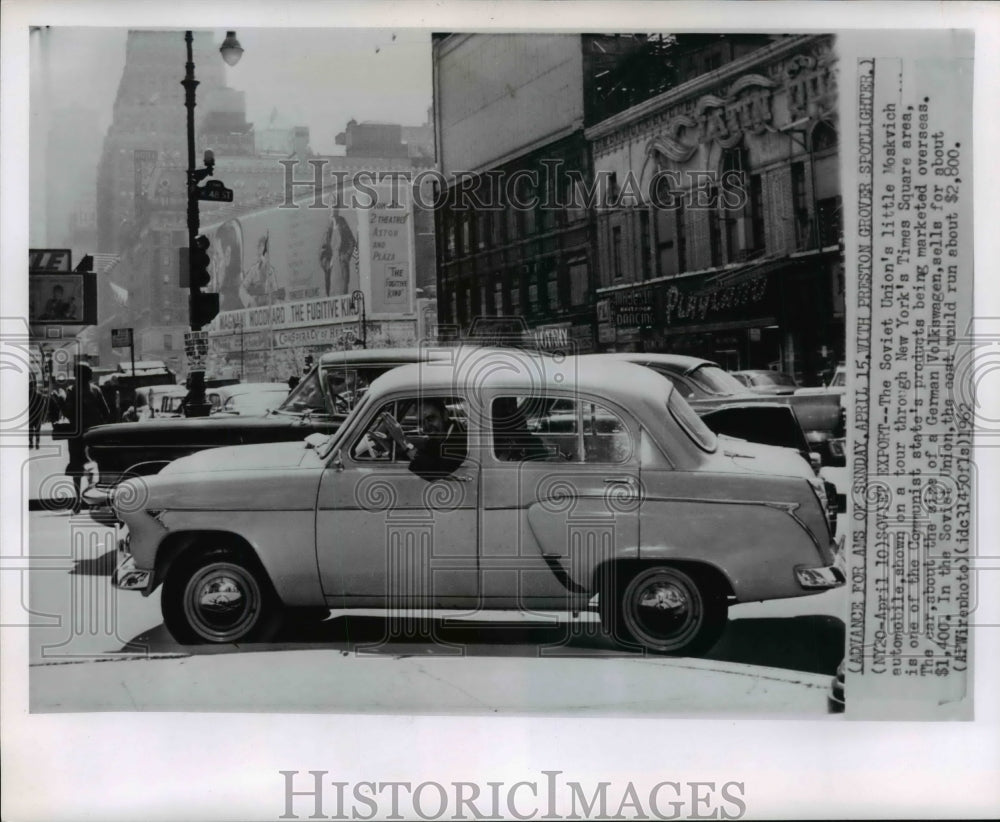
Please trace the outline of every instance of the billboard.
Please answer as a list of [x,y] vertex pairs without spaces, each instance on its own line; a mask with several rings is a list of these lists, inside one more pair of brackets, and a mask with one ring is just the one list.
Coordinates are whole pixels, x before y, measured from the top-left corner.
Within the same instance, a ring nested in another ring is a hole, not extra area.
[[83,274],[73,273],[41,274],[33,272],[29,277],[29,324],[45,324],[68,325],[84,323],[84,309],[85,303]]
[[[331,192],[326,195],[324,207],[314,208],[313,198],[290,207],[274,207],[208,227],[204,233],[209,239],[211,290],[219,292],[221,314],[300,303],[309,305],[320,301],[339,304],[341,298],[359,290],[364,294],[368,314],[412,314],[414,310],[414,253],[413,216],[404,190],[390,190],[374,185],[362,190],[345,189],[338,198]],[[338,317],[355,313],[337,310]]]
[[209,241],[211,290],[219,292],[222,312],[339,295],[358,287],[357,216],[349,210],[301,208],[274,208],[239,218],[230,219],[205,231]]

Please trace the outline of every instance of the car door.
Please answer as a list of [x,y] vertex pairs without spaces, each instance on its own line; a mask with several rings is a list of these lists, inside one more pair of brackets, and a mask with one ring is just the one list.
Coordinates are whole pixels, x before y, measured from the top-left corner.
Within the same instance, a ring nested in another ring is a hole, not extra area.
[[412,394],[377,403],[343,439],[337,456],[325,470],[319,487],[317,511],[317,558],[323,589],[332,607],[473,607],[478,599],[478,511],[480,472],[475,456],[477,433],[470,429],[462,399],[451,396],[434,398],[444,409],[451,427],[445,436],[449,443],[442,450],[456,454],[464,437],[464,455],[455,469],[430,479],[412,472],[406,455],[385,433],[379,417],[386,412],[399,422],[410,441],[419,444],[425,438],[415,408],[428,397]]
[[638,427],[630,415],[606,400],[554,393],[526,395],[496,393],[490,404],[489,445],[483,452],[482,487],[481,557],[483,602],[486,607],[551,608],[577,607],[589,598],[594,568],[606,558],[638,556],[640,489]]

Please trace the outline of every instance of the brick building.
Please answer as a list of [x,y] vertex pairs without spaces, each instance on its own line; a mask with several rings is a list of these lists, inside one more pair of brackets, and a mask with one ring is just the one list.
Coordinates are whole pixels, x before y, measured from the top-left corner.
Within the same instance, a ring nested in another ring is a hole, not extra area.
[[[773,40],[679,83],[665,92],[619,112],[585,130],[602,196],[596,219],[598,344],[602,350],[668,351],[708,357],[731,369],[777,367],[815,383],[844,353],[844,282],[837,118],[836,63],[831,36],[795,36]],[[712,43],[698,49],[704,55]]]

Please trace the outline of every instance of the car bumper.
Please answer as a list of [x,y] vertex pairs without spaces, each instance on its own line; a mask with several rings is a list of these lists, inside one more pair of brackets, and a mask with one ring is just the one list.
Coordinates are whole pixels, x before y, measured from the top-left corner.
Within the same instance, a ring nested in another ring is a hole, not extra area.
[[110,498],[115,486],[102,484],[89,486],[82,494],[82,498],[84,503],[91,507],[101,507],[110,505]]
[[111,581],[112,586],[120,590],[140,591],[145,596],[150,593],[153,579],[152,571],[143,570],[136,567],[134,558],[129,551],[129,537],[126,529],[125,535],[118,540],[116,568],[112,574]]
[[846,565],[843,548],[845,536],[841,535],[833,546],[834,554],[834,561],[832,565],[815,567],[799,567],[795,569],[796,578],[800,586],[804,589],[817,591],[841,587],[846,582]]

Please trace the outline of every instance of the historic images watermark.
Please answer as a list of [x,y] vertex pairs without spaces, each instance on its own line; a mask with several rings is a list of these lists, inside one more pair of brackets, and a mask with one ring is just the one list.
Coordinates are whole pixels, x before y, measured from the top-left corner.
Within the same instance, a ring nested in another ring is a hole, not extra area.
[[361,781],[355,782],[339,781],[326,770],[281,770],[284,809],[279,819],[371,820],[376,818],[394,820],[418,818],[424,820],[489,820],[684,819],[740,819],[747,813],[746,784],[740,781],[660,781],[648,787],[629,782],[601,781],[587,784],[564,778],[562,770],[541,771],[517,782],[497,781]]
[[279,208],[298,208],[297,192],[312,193],[312,198],[306,207],[321,209],[403,209],[405,200],[402,190],[412,191],[413,206],[427,211],[448,206],[454,210],[475,212],[549,210],[554,211],[632,208],[647,205],[660,210],[699,209],[740,210],[748,204],[749,194],[745,174],[736,170],[682,169],[657,169],[641,180],[631,170],[621,179],[608,169],[597,169],[589,176],[557,159],[541,159],[540,168],[520,169],[511,172],[495,169],[479,173],[460,171],[449,177],[434,168],[416,172],[330,169],[327,157],[307,161],[313,170],[312,178],[296,178],[296,161],[279,160],[284,169],[283,200]]

